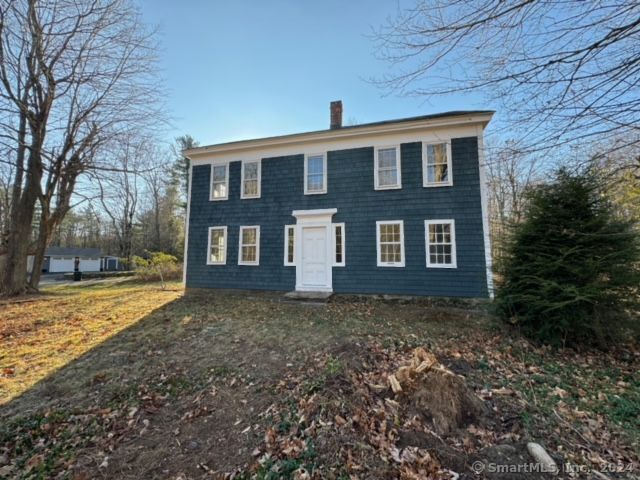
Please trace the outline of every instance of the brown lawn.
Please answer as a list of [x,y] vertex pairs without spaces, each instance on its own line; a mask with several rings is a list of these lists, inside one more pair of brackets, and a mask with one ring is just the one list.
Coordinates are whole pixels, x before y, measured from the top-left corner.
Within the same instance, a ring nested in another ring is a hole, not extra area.
[[[177,283],[164,292],[157,284],[113,281],[96,284],[50,287],[43,296],[0,305],[1,367],[0,478],[296,478],[454,478],[513,478],[488,471],[493,463],[516,465],[531,461],[525,446],[531,439],[542,444],[560,466],[567,463],[613,478],[624,478],[638,472],[640,417],[640,356],[635,345],[624,345],[609,353],[555,351],[534,347],[475,307],[462,303],[398,302],[340,297],[326,304],[287,303],[276,293],[193,292],[185,296]],[[418,375],[397,394],[389,388],[389,375],[410,362],[416,346],[436,354],[443,370],[451,371],[481,400],[482,413],[443,433],[428,410],[416,408],[415,393],[429,388],[426,377]],[[476,460],[485,465],[485,473],[476,477],[471,468]],[[535,473],[523,477],[545,478]]]

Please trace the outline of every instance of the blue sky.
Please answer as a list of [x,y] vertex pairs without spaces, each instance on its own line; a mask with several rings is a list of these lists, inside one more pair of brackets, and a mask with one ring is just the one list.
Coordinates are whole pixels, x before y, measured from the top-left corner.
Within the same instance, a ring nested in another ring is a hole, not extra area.
[[475,98],[458,96],[425,103],[421,99],[390,96],[365,80],[383,75],[390,66],[374,58],[374,42],[367,36],[399,7],[396,1],[332,0],[314,1],[275,0],[271,1],[139,0],[144,20],[160,27],[161,67],[169,93],[167,101],[175,126],[168,134],[167,140],[187,132],[204,144],[329,128],[329,101],[343,99],[345,124],[351,121],[362,123],[458,109],[491,108]]

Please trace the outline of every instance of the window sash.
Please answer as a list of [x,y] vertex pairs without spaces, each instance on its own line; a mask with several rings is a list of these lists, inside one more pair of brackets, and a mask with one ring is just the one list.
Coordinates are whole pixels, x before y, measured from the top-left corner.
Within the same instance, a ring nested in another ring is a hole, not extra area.
[[259,265],[259,247],[260,231],[259,226],[240,226],[239,242],[240,246],[239,251],[238,263],[242,265]]
[[305,194],[326,193],[327,172],[326,163],[326,154],[314,154],[305,156],[304,187]]
[[[379,189],[390,188],[396,187],[397,188],[401,186],[399,148],[400,147],[395,146],[393,147],[384,147],[376,149],[376,183],[375,187]],[[393,151],[393,158],[388,154]]]
[[383,221],[377,223],[377,253],[378,257],[377,262],[377,266],[405,266],[404,251],[404,242],[403,221]]
[[451,149],[449,141],[439,143],[427,143],[423,144],[424,151],[423,170],[423,182],[424,186],[433,186],[452,185],[451,158]]
[[227,238],[227,227],[210,227],[209,232],[207,256],[207,264],[213,265],[226,264]]
[[223,164],[212,164],[211,169],[211,189],[210,200],[224,200],[228,198],[228,163]]
[[295,225],[286,225],[284,232],[284,266],[295,266]]
[[261,161],[244,161],[242,164],[242,198],[256,198],[260,197],[260,179]]
[[442,268],[457,268],[455,236],[455,222],[452,220],[438,220],[436,221],[425,221],[425,234],[427,267]]
[[345,266],[346,264],[345,254],[346,246],[345,223],[337,223],[333,225],[334,253],[334,259],[333,266]]

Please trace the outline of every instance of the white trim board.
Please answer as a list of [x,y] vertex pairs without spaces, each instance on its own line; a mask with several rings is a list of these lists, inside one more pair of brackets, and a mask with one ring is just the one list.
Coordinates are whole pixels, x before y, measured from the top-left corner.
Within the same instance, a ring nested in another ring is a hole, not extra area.
[[478,154],[479,174],[481,201],[481,206],[485,255],[486,271],[487,285],[489,297],[493,299],[495,295],[492,265],[491,242],[489,226],[488,197],[488,185],[485,170],[485,160],[483,136],[483,128],[477,127],[476,133],[478,140]]
[[457,127],[465,127],[486,126],[494,114],[490,112],[461,115],[442,116],[438,118],[408,120],[350,128],[327,130],[274,137],[244,140],[213,145],[186,150],[184,154],[189,157],[194,159],[206,156],[235,152],[236,156],[242,151],[248,151],[263,150],[293,145],[312,144],[321,145],[336,141],[349,141],[365,137],[377,137],[394,135],[400,133],[409,133],[414,137],[416,131],[451,130]]
[[318,140],[314,139],[300,142],[291,142],[284,144],[257,144],[251,148],[233,149],[219,151],[195,152],[187,152],[194,165],[203,165],[217,162],[265,159],[293,155],[303,155],[307,152],[318,151],[326,152],[356,148],[396,145],[423,141],[429,143],[445,142],[453,138],[477,136],[477,128],[483,129],[481,125],[472,125],[458,125],[437,128],[421,126],[420,128],[402,131],[392,131],[354,137],[329,137]]

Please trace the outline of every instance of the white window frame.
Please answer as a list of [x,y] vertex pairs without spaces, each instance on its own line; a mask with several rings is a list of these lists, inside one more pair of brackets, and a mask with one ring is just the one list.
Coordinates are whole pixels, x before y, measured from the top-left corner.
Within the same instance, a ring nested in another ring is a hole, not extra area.
[[[260,225],[251,225],[249,226],[240,226],[239,233],[239,240],[238,261],[238,265],[257,266],[259,265],[260,255]],[[245,246],[242,242],[243,235],[243,231],[249,229],[256,229],[256,259],[254,262],[242,261],[242,247]]]
[[[376,221],[376,239],[377,261],[377,267],[405,267],[404,226],[403,220],[386,220],[384,221]],[[400,234],[401,256],[401,262],[381,262],[381,243],[380,241],[381,225],[386,225],[388,224],[396,224],[400,225]]]
[[[208,237],[207,254],[206,261],[207,265],[226,265],[227,259],[228,244],[227,243],[227,226],[213,226],[208,228]],[[224,260],[220,262],[215,262],[211,260],[211,245],[212,231],[215,230],[222,230],[224,235]]]
[[[211,164],[210,177],[210,194],[209,201],[219,201],[228,200],[229,196],[229,162],[219,163],[215,163],[215,162]],[[214,177],[213,175],[214,167],[218,167],[223,165],[225,168],[225,189],[226,195],[223,197],[214,197]]]
[[[385,146],[378,146],[375,148],[374,159],[374,186],[375,190],[402,189],[401,157],[401,150],[400,145],[387,145]],[[396,152],[397,184],[393,185],[385,185],[381,186],[379,183],[379,154],[380,150],[392,149],[393,148]]]
[[[295,246],[296,240],[296,225],[285,225],[284,232],[284,266],[296,266],[296,244]],[[289,254],[288,247],[289,231],[293,231],[293,239],[294,243],[293,248],[293,257],[292,262],[288,262]]]
[[[425,220],[425,244],[426,264],[427,268],[457,268],[456,238],[455,227],[455,220],[451,219],[438,219],[434,220]],[[452,247],[451,252],[452,264],[442,264],[432,263],[430,260],[430,253],[429,248],[431,244],[429,238],[429,226],[433,224],[449,224],[451,232],[451,245]]]
[[[327,194],[327,153],[315,153],[313,154],[306,154],[304,162],[304,194],[306,195]],[[310,191],[308,188],[308,162],[310,157],[322,157],[323,163],[323,180],[322,189],[317,191]]]
[[[346,234],[345,223],[332,223],[333,245],[333,267],[344,267],[346,264],[345,251],[346,253]],[[336,261],[336,246],[335,242],[336,238],[336,228],[341,227],[342,236],[341,255],[342,259],[341,263]]]
[[[253,160],[243,160],[241,168],[241,188],[240,193],[241,199],[255,199],[261,197],[261,159],[255,159]],[[245,165],[251,163],[258,163],[257,174],[257,195],[245,195],[244,191],[245,177]]]
[[[428,188],[434,187],[451,186],[453,185],[452,156],[451,143],[450,139],[439,141],[435,141],[423,142],[422,147],[422,165],[423,187]],[[447,158],[447,166],[448,178],[446,182],[428,182],[428,169],[427,146],[432,145],[439,145],[444,143],[446,147],[445,149]]]

